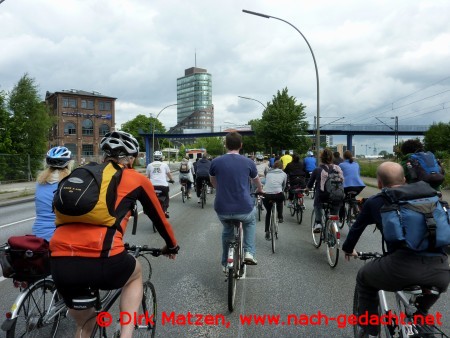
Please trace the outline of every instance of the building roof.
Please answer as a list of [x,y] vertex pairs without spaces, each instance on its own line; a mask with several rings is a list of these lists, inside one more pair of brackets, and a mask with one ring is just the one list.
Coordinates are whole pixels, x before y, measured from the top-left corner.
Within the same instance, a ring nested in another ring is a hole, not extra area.
[[47,99],[51,96],[58,94],[71,95],[83,96],[87,96],[103,98],[108,98],[116,100],[118,98],[103,95],[100,93],[96,91],[92,91],[90,92],[82,90],[70,89],[68,90],[64,90],[53,92],[54,93],[47,91],[46,94],[46,99]]

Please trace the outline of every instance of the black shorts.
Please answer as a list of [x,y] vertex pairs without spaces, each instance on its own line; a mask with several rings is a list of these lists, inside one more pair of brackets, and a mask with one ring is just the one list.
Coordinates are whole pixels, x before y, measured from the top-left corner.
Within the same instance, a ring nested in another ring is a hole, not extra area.
[[75,297],[83,296],[89,288],[107,290],[112,290],[120,288],[124,286],[134,271],[136,264],[136,259],[125,251],[117,255],[105,258],[75,257],[51,257],[51,268],[52,276],[59,291],[68,307],[72,307],[71,299]]

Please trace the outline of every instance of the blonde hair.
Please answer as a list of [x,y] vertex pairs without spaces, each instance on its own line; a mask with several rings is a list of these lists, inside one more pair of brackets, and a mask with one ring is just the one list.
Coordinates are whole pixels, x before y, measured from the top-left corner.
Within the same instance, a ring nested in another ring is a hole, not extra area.
[[40,184],[48,184],[55,183],[55,181],[60,182],[60,181],[71,173],[74,162],[73,160],[69,161],[65,168],[57,168],[46,165],[46,167],[38,176],[36,181]]

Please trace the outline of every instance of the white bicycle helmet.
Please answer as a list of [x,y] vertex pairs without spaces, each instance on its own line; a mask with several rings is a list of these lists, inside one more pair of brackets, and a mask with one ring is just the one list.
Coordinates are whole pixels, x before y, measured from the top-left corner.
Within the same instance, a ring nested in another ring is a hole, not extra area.
[[71,151],[67,148],[62,146],[58,146],[50,149],[47,153],[46,158],[46,162],[48,166],[58,168],[64,168],[68,165],[70,160],[71,160]]
[[264,156],[260,154],[258,155],[256,155],[256,160],[261,161],[262,161],[264,160]]
[[139,150],[139,145],[137,141],[131,134],[121,131],[116,131],[105,134],[100,143],[100,148],[109,156],[114,156],[112,157],[121,156],[132,156],[137,157]]
[[155,151],[153,155],[153,159],[156,161],[161,161],[163,159],[163,155],[161,151]]
[[311,157],[314,156],[313,152],[312,151],[308,151],[307,154],[307,156]]

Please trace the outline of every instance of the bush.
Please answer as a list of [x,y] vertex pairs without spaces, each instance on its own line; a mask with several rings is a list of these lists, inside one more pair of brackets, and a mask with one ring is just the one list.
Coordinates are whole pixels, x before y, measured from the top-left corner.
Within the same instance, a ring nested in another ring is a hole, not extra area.
[[359,159],[358,162],[360,166],[360,175],[365,177],[369,177],[376,178],[376,171],[378,166],[383,162],[385,161],[381,160],[361,159]]

